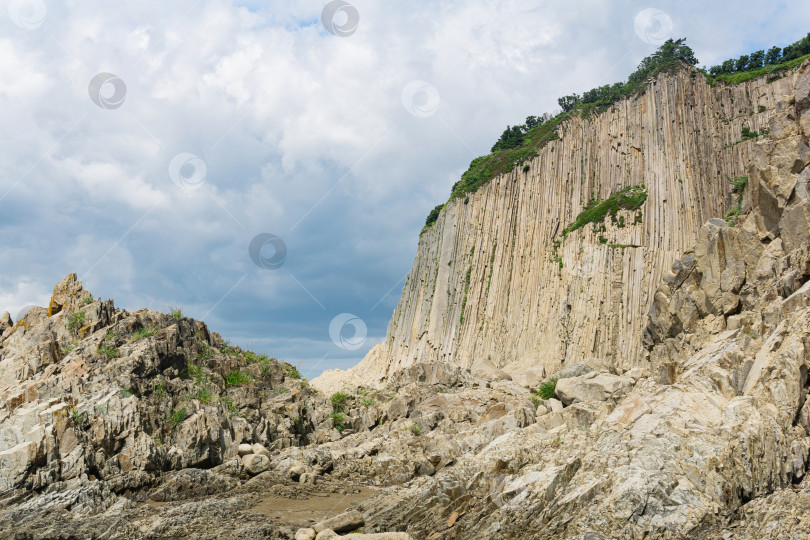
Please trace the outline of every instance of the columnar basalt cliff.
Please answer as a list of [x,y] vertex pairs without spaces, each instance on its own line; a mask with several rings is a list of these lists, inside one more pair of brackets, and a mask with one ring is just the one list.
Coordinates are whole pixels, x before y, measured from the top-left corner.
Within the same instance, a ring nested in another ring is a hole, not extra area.
[[[641,364],[645,356],[640,340],[646,315],[665,270],[694,243],[696,233],[708,218],[724,215],[731,205],[729,180],[745,174],[755,139],[744,139],[743,130],[763,132],[780,96],[792,94],[793,76],[769,82],[764,78],[733,86],[710,86],[702,75],[688,68],[650,81],[641,96],[620,102],[601,114],[585,118],[574,116],[558,129],[559,140],[552,140],[529,165],[495,178],[477,192],[448,202],[436,224],[422,234],[415,260],[390,323],[385,342],[373,349],[358,367],[348,373],[328,372],[313,384],[335,389],[348,381],[376,383],[393,371],[417,362],[445,361],[487,375],[496,367],[530,384],[567,363],[598,356],[623,369]],[[646,185],[648,197],[639,212],[619,211],[616,219],[574,230],[563,242],[563,231],[593,198],[602,200],[625,187]]]

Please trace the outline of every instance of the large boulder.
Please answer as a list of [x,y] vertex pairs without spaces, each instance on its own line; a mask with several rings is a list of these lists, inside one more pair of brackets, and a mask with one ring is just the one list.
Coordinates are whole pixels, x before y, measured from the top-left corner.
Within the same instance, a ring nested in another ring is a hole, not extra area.
[[260,454],[249,454],[242,457],[242,463],[248,473],[252,475],[256,475],[269,469],[270,465],[270,460],[266,455]]
[[566,406],[579,402],[590,401],[606,401],[610,399],[617,399],[629,392],[633,385],[632,379],[604,373],[591,372],[581,376],[560,379],[557,383],[555,392],[559,400]]
[[313,525],[312,529],[319,533],[326,530],[331,530],[340,533],[349,532],[363,526],[365,522],[363,515],[355,509],[347,511]]

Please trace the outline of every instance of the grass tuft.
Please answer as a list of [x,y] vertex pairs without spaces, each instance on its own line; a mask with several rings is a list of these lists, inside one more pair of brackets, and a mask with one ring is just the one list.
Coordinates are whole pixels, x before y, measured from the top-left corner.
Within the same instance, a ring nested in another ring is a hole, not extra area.
[[346,404],[349,397],[347,393],[341,392],[335,392],[330,398],[333,408],[334,412],[343,412]]
[[184,407],[180,409],[169,415],[165,418],[166,423],[173,427],[177,426],[185,420],[187,413],[187,409]]
[[537,394],[540,398],[545,399],[550,399],[555,397],[555,393],[557,381],[556,377],[551,379],[548,379],[541,384],[538,389]]
[[239,370],[235,370],[228,374],[225,378],[225,382],[226,386],[241,386],[250,384],[254,381],[253,376],[248,373]]

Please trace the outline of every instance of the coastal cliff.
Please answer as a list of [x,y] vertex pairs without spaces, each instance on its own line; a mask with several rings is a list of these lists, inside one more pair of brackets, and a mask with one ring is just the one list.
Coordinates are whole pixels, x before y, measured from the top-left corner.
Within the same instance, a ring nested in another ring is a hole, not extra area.
[[[415,260],[382,344],[375,347],[358,366],[348,372],[328,371],[313,384],[334,389],[349,381],[377,384],[395,370],[420,362],[444,361],[487,376],[497,369],[531,385],[563,365],[592,357],[607,359],[614,366],[626,369],[646,362],[640,338],[655,290],[669,266],[694,244],[697,231],[708,218],[724,215],[734,205],[730,180],[745,175],[757,138],[747,134],[765,132],[780,97],[793,92],[791,75],[770,81],[765,77],[736,85],[710,85],[701,73],[686,67],[676,73],[661,75],[649,81],[640,95],[617,103],[601,114],[571,117],[558,128],[559,139],[550,141],[536,158],[506,174],[494,178],[477,192],[450,200],[434,225],[423,231]],[[645,185],[647,197],[638,211],[620,210],[616,216],[575,230],[563,238],[563,232],[593,199],[604,200],[624,188]]]

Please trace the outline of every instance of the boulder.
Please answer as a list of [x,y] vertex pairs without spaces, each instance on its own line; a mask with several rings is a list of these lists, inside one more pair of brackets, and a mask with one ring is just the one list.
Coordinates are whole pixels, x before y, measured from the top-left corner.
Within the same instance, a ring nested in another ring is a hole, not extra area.
[[522,386],[528,388],[536,388],[545,379],[545,369],[541,366],[536,367],[532,367],[513,372],[510,374],[513,381]]
[[251,453],[262,455],[264,455],[270,457],[270,453],[267,449],[267,448],[262,445],[258,443],[254,443],[251,447]]
[[648,369],[641,367],[634,367],[623,374],[623,376],[632,379],[635,384],[639,379],[644,378],[650,377],[650,373]]
[[242,463],[248,473],[252,475],[256,475],[269,469],[270,465],[270,461],[267,456],[258,454],[249,454],[242,457]]
[[315,530],[311,528],[302,528],[297,531],[295,535],[294,540],[315,540],[317,534]]
[[598,358],[589,358],[579,362],[566,366],[561,369],[551,377],[558,380],[566,378],[578,377],[595,371],[602,372],[611,371],[612,366],[603,360]]
[[243,443],[238,445],[238,454],[240,457],[245,456],[251,454],[258,453],[253,451],[251,444],[247,443]]
[[287,474],[292,480],[297,481],[306,473],[306,468],[302,465],[296,465],[287,470]]
[[554,398],[549,398],[551,399],[545,400],[545,404],[551,412],[561,412],[564,407],[563,403],[559,400]]
[[321,531],[316,535],[315,540],[326,540],[335,538],[339,538],[339,535],[334,531],[330,529],[326,529]]
[[585,401],[606,401],[610,399],[617,399],[627,393],[633,386],[632,379],[610,374],[592,372],[582,376],[562,379],[557,382],[555,393],[560,401],[567,406],[573,403]]
[[361,527],[365,524],[365,520],[362,514],[356,510],[350,510],[315,524],[312,528],[319,533],[318,539],[322,531],[331,530],[337,533],[349,532]]

